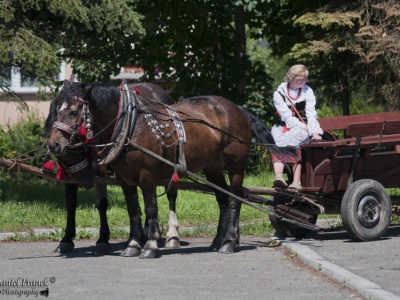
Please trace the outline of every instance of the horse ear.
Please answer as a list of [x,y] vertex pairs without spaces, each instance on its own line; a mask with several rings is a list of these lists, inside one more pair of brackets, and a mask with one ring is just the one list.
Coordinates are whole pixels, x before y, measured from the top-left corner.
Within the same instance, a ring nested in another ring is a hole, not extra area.
[[76,75],[75,74],[71,74],[70,79],[71,82],[79,82],[79,80],[78,80]]
[[67,88],[71,87],[72,84],[71,83],[69,80],[64,80],[64,83],[62,89],[69,89]]
[[95,83],[88,83],[84,85],[83,85],[81,89],[80,88],[80,93],[81,91],[86,94],[90,94],[92,91],[94,84]]

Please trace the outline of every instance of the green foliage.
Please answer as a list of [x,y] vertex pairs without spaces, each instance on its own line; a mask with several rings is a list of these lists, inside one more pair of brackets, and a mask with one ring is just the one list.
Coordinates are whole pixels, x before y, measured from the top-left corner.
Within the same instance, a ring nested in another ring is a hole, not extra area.
[[76,239],[78,240],[83,239],[88,239],[93,238],[94,234],[91,232],[84,229],[77,231],[75,238]]
[[[4,138],[0,136],[0,157],[3,158],[7,158],[9,155],[9,149],[7,144]],[[0,135],[3,135],[4,133],[4,132],[2,129],[0,132]]]
[[[0,131],[0,149],[2,157],[9,158],[17,157],[23,154],[23,158],[29,158],[25,163],[36,167],[41,168],[44,160],[43,157],[35,158],[34,157],[47,151],[43,146],[40,150],[38,150],[31,153],[25,153],[34,149],[43,144],[39,135],[42,131],[44,126],[44,120],[40,118],[37,111],[33,111],[28,114],[24,114],[24,117],[21,117],[15,125],[6,125],[7,131]],[[15,172],[0,171],[1,177],[4,179],[7,172],[8,176],[16,180],[24,180],[28,179],[35,180],[39,180],[37,178],[25,173],[16,174]],[[33,159],[29,159],[31,156]]]
[[[141,16],[132,10],[135,0],[122,0],[118,1],[106,0],[51,0],[32,0],[20,1],[6,0],[0,2],[0,39],[2,47],[0,47],[0,65],[4,68],[16,68],[24,77],[39,81],[40,85],[38,96],[45,96],[44,87],[54,87],[58,80],[57,76],[60,71],[60,65],[63,60],[69,62],[73,61],[73,66],[81,66],[81,78],[104,79],[109,78],[110,73],[115,73],[119,71],[119,64],[124,64],[131,52],[131,43],[145,33],[140,23]],[[0,89],[7,92],[3,95],[13,96],[10,86],[4,80],[0,80]]]
[[[7,158],[9,155],[9,149],[7,144],[4,139],[0,135],[0,158]],[[0,199],[2,198],[3,192],[2,187],[1,189],[3,183],[6,179],[8,175],[8,171],[4,168],[0,168]],[[2,129],[0,132],[0,134],[3,133],[4,133]]]
[[[280,53],[289,55],[289,64],[296,63],[303,63],[309,67],[311,73],[310,85],[319,92],[318,102],[336,106],[341,110],[341,115],[347,115],[355,112],[363,112],[363,106],[355,104],[355,102],[363,103],[367,101],[372,106],[379,106],[385,110],[395,110],[400,108],[399,100],[400,90],[398,83],[400,79],[400,69],[397,62],[400,55],[398,44],[400,33],[397,29],[400,24],[400,5],[394,0],[363,2],[359,1],[351,2],[331,0],[307,2],[289,0],[283,8],[275,15],[277,22],[279,17],[285,20],[292,20],[292,24],[284,23],[284,29],[271,26],[266,31],[272,37],[278,37],[277,43],[273,45],[274,53]],[[360,98],[360,90],[364,96]],[[360,109],[354,109],[358,105]]]
[[301,16],[295,20],[294,24],[296,25],[300,24],[304,26],[310,25],[311,26],[319,27],[324,30],[329,30],[333,29],[336,30],[340,27],[344,27],[344,29],[349,29],[354,27],[356,23],[360,20],[360,16],[358,13],[349,11],[345,13],[338,12],[328,13],[323,12],[317,13],[307,13]]
[[[249,107],[254,108],[257,115],[265,114],[264,107],[269,98],[266,94],[270,91],[271,79],[268,75],[264,64],[249,55],[249,48],[246,44],[250,38],[258,39],[262,37],[260,30],[270,12],[271,1],[197,1],[189,0],[185,2],[175,0],[171,1],[139,1],[137,7],[138,11],[147,17],[142,21],[148,35],[135,45],[135,56],[132,60],[132,64],[141,65],[146,71],[143,81],[151,81],[157,76],[161,75],[163,79],[173,84],[173,95],[175,99],[197,95],[211,94],[223,96],[238,104],[250,103]],[[162,73],[154,72],[155,68],[159,69]],[[186,9],[190,6],[190,12]]]

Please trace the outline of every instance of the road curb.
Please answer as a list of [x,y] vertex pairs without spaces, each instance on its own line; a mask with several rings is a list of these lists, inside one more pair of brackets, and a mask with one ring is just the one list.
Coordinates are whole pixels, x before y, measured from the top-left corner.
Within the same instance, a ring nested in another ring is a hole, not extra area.
[[[63,230],[60,228],[56,228],[44,229],[40,228],[38,229],[34,229],[30,231],[16,232],[0,232],[0,241],[4,241],[18,236],[27,237],[32,237],[34,236],[39,237],[43,235],[51,235],[60,233]],[[76,233],[78,233],[82,231],[87,232],[94,235],[98,235],[99,233],[99,229],[97,228],[76,228]]]
[[378,285],[347,270],[324,259],[324,258],[308,247],[292,241],[286,240],[280,240],[282,246],[286,249],[295,254],[298,259],[307,265],[324,274],[335,281],[352,289],[362,296],[367,299],[394,300],[400,300],[400,297],[384,290]]

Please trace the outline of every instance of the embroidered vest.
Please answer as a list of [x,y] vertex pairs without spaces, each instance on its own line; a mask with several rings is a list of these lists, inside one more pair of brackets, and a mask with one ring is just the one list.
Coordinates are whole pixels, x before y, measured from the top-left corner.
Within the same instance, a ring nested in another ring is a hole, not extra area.
[[[297,102],[293,103],[293,105],[296,109],[306,124],[307,122],[307,121],[305,109],[306,105],[306,101],[300,101],[302,102]],[[278,91],[278,92],[281,96],[283,98],[284,102],[292,112],[292,116],[296,117],[297,118],[301,121],[298,115],[293,108],[291,104],[292,103],[285,94]],[[279,115],[277,111],[276,114],[276,115],[279,119],[278,124],[282,126],[285,126],[285,122],[284,122],[281,120]]]

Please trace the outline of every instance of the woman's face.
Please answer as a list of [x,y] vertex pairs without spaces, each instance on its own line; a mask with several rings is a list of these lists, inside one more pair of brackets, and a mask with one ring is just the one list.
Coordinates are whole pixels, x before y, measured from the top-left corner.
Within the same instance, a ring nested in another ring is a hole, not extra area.
[[297,79],[293,80],[290,84],[290,88],[293,89],[297,89],[304,88],[304,87],[308,81],[308,77],[306,77],[302,79]]

